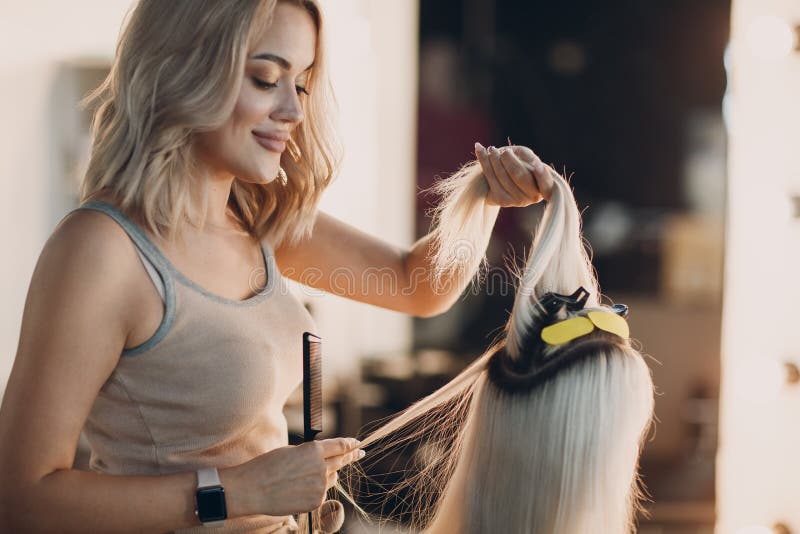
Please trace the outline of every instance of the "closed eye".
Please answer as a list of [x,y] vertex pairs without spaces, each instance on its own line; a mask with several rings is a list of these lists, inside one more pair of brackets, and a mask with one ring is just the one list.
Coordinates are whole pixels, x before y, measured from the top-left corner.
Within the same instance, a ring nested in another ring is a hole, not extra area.
[[[266,82],[255,77],[251,78],[258,89],[266,90],[273,89],[279,85],[276,83],[272,83]],[[309,95],[309,94],[305,87],[297,85],[295,87],[297,93],[301,94]]]

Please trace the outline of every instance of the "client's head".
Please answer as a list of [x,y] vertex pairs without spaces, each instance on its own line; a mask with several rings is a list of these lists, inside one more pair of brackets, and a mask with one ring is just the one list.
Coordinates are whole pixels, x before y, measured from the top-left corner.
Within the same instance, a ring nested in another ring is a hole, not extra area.
[[602,307],[574,310],[564,306],[552,313],[538,315],[533,327],[523,335],[522,352],[514,357],[502,341],[488,358],[485,371],[478,376],[449,483],[427,532],[563,533],[596,532],[615,534],[630,532],[640,494],[636,474],[640,444],[651,417],[653,399],[650,372],[641,355],[630,345],[626,322],[617,309]]
[[[567,534],[590,532],[621,534],[631,532],[640,494],[636,472],[640,448],[653,413],[653,386],[648,366],[630,341],[625,306],[602,306],[599,288],[580,233],[580,214],[567,182],[553,171],[554,186],[525,266],[519,271],[514,305],[502,338],[453,380],[365,438],[362,447],[380,440],[394,444],[416,438],[424,442],[424,461],[419,473],[401,484],[404,490],[411,489],[417,528],[431,534],[458,533]],[[452,249],[466,241],[480,247],[482,235],[479,227],[486,187],[477,165],[469,165],[438,187],[445,197],[438,211],[434,233],[437,246],[433,260],[437,274],[467,270],[480,264],[482,258],[469,258],[462,264]]]

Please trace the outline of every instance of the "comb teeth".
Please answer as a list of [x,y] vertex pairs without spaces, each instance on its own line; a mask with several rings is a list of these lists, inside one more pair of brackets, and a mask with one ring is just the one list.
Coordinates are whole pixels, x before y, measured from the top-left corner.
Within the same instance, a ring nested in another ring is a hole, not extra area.
[[321,348],[319,343],[312,343],[311,348],[310,369],[309,374],[310,390],[309,394],[310,404],[310,425],[312,430],[321,431],[322,423],[321,359]]
[[315,435],[322,431],[322,362],[321,339],[313,334],[305,331],[303,338],[304,396],[304,437],[306,441],[313,440]]

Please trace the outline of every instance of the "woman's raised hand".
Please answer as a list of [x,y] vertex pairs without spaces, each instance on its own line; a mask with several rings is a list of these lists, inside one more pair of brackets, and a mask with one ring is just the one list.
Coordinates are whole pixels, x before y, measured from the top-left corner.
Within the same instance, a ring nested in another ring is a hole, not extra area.
[[554,183],[551,171],[531,149],[523,146],[506,146],[498,149],[494,147],[485,148],[479,143],[475,143],[475,152],[489,187],[487,198],[487,204],[503,207],[524,207],[550,197]]
[[238,504],[231,511],[237,510],[239,515],[263,514],[277,516],[295,514],[315,510],[323,503],[327,490],[336,483],[338,470],[348,464],[363,458],[364,452],[358,448],[359,442],[352,438],[335,438],[314,441],[295,446],[282,447],[263,454],[243,464],[227,469],[233,487],[226,490],[226,498]]

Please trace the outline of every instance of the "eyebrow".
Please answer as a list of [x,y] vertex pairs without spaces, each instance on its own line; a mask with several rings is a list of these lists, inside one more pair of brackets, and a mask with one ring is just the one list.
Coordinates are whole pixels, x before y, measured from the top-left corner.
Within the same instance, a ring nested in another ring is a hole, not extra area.
[[[291,70],[292,66],[290,62],[283,58],[279,56],[273,54],[267,53],[263,53],[251,57],[250,59],[257,60],[255,59],[266,60],[271,61],[276,63],[286,70]],[[310,70],[314,65],[313,61],[303,72]]]

